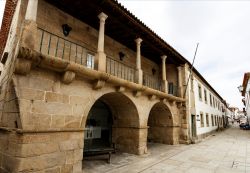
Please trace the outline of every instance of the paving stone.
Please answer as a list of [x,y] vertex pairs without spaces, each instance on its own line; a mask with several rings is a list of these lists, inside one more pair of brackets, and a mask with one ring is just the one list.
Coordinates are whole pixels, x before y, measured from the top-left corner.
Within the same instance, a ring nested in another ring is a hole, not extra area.
[[176,146],[153,143],[148,143],[148,154],[140,156],[124,153],[117,153],[112,155],[112,163],[108,164],[103,160],[83,160],[83,173],[89,173],[96,172],[100,173],[104,172],[113,173],[164,173],[246,173],[250,172],[250,158],[247,152],[247,147],[250,150],[248,137],[250,140],[250,133],[246,133],[237,127],[233,127],[221,132],[219,132],[214,136],[207,138],[198,144],[188,145],[176,145]]

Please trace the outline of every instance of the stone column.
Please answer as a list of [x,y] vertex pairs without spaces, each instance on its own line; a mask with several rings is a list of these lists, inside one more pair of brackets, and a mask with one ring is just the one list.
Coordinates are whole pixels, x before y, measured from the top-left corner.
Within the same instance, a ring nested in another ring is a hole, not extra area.
[[38,0],[29,0],[28,3],[26,12],[25,17],[26,20],[31,20],[36,22],[37,14]]
[[143,83],[143,72],[141,68],[141,49],[140,51],[142,39],[141,38],[137,38],[136,40],[135,38],[136,46],[136,51],[137,49],[136,56],[136,68],[135,81],[136,83],[141,84]]
[[100,20],[99,30],[98,43],[96,58],[95,63],[96,61],[95,65],[96,63],[98,67],[98,71],[101,71],[106,72],[106,54],[104,52],[104,39],[105,33],[104,35],[105,31],[105,20],[106,20],[108,16],[105,13],[101,12],[98,16],[98,17]]
[[163,88],[162,86],[163,92],[168,93],[168,82],[166,78],[166,60],[167,56],[166,55],[162,55],[164,56],[161,56],[162,62],[162,78]]
[[21,40],[20,42],[22,47],[24,47],[35,50],[39,50],[37,40],[40,38],[37,38],[37,22],[36,24],[37,19],[38,1],[39,0],[28,0],[27,9],[26,8],[25,18],[24,22],[22,26],[22,31]]
[[179,66],[177,67],[178,71],[178,96],[181,97],[183,96],[183,87],[182,83],[183,85],[182,74],[182,66]]

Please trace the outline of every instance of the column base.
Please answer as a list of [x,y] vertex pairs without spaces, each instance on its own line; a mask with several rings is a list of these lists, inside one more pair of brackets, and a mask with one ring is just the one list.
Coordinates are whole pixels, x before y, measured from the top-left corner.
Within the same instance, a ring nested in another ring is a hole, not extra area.
[[97,69],[99,71],[106,72],[106,54],[103,52],[97,52],[97,54],[95,56],[95,66],[98,67],[94,69]]
[[22,34],[21,39],[21,46],[23,47],[27,47],[34,50],[37,50],[35,46],[35,45],[39,45],[36,43],[37,29],[37,23],[35,21],[29,20],[25,20],[24,22]]
[[141,69],[137,69],[135,73],[135,82],[139,84],[143,84],[143,71]]
[[167,80],[163,80],[162,83],[162,91],[166,93],[168,93],[168,81]]

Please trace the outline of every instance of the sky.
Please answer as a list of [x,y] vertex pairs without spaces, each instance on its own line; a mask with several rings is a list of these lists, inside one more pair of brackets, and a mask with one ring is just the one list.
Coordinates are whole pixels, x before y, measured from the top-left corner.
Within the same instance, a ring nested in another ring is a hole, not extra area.
[[244,72],[250,72],[250,1],[246,1],[206,0],[192,0],[194,1],[184,0],[119,0],[119,2],[168,43],[192,63],[195,51],[196,45],[199,42],[199,46],[194,64],[194,66],[221,96],[232,106],[236,106],[243,109],[242,98],[237,87],[242,84]]
[[[242,84],[243,77],[244,73],[250,71],[250,21],[250,1],[239,0],[235,1],[231,0],[228,1],[224,0],[192,0],[194,1],[184,0],[118,0],[123,5],[143,22],[180,53],[188,60],[192,62],[197,42],[199,46],[194,66],[213,87],[231,106],[236,106],[242,109],[243,105],[241,101],[241,97],[237,87]],[[0,0],[0,22],[2,19],[2,15],[4,8],[5,0]]]

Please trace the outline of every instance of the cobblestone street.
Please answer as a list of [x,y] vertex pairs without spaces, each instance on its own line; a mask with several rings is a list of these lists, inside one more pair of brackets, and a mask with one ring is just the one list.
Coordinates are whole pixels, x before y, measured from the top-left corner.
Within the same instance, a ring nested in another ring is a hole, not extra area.
[[250,131],[245,131],[241,130],[237,127],[232,127],[221,132],[218,132],[197,144],[187,145],[174,145],[176,146],[157,144],[151,144],[147,155],[139,156],[123,153],[118,153],[112,156],[111,164],[107,164],[104,158],[107,156],[99,156],[99,159],[95,160],[84,160],[83,166],[84,166],[83,173],[99,173],[103,172],[116,173],[165,173],[169,172],[174,173],[250,173]]

